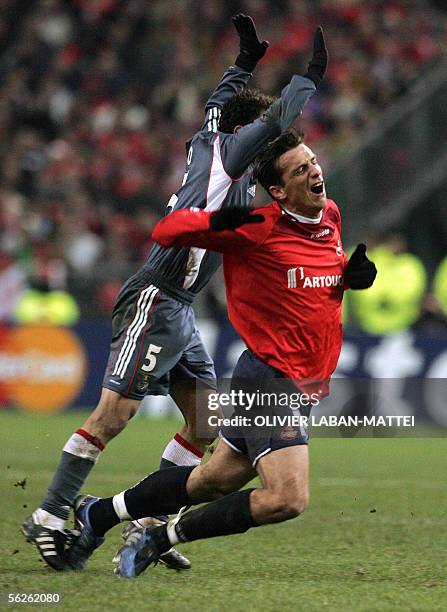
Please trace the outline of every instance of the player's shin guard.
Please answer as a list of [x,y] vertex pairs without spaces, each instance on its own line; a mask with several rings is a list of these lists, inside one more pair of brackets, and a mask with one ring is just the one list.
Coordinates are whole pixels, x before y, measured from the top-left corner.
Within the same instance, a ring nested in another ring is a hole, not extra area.
[[40,507],[44,511],[64,521],[68,518],[69,513],[74,501],[104,447],[102,442],[82,429],[78,429],[69,439],[64,447],[59,463],[47,494]]

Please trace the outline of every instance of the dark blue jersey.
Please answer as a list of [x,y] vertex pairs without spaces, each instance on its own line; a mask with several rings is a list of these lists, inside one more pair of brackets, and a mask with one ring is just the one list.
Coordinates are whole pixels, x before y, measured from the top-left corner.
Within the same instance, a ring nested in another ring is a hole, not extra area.
[[[311,79],[295,75],[283,90],[280,98],[273,103],[262,117],[241,128],[234,134],[228,134],[217,131],[222,105],[231,97],[244,89],[251,75],[237,67],[230,67],[225,73],[222,80],[207,102],[205,123],[188,144],[186,171],[180,188],[168,201],[167,212],[187,208],[198,208],[213,211],[223,206],[249,207],[254,196],[256,185],[252,175],[252,162],[265,145],[291,126],[301,113],[304,106],[316,89]],[[221,255],[198,248],[164,248],[158,245],[153,245],[144,267],[152,273],[153,282],[166,289],[174,287],[192,300],[193,296],[205,286],[220,264]]]

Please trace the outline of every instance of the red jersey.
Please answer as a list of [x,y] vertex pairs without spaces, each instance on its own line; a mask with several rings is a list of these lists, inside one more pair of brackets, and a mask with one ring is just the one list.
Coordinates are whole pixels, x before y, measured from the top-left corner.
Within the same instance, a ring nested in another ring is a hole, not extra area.
[[344,289],[343,273],[346,261],[341,242],[341,219],[337,205],[328,199],[319,223],[303,223],[285,211],[275,202],[263,208],[256,209],[256,213],[264,215],[265,221],[259,224],[247,224],[233,231],[228,230],[217,232],[209,230],[210,213],[199,210],[179,210],[164,217],[153,230],[152,238],[164,246],[192,246],[222,252],[229,318],[246,345],[259,359],[281,371],[286,377],[294,379],[329,379],[336,366],[342,345],[342,301]]

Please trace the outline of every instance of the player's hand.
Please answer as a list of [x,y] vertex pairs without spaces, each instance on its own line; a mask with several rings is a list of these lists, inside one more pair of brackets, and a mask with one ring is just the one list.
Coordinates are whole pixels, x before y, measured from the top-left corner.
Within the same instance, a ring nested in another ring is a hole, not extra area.
[[251,72],[255,68],[256,64],[264,55],[269,46],[269,42],[265,40],[261,42],[258,37],[254,23],[251,17],[241,13],[239,13],[232,18],[233,23],[238,33],[240,40],[240,53],[236,61],[236,65],[245,70]]
[[252,209],[234,207],[232,208],[225,208],[213,213],[210,218],[210,229],[213,231],[233,230],[245,224],[262,223],[265,219],[263,215],[259,214],[251,214]]
[[313,55],[308,65],[308,71],[304,76],[312,80],[317,88],[318,87],[326,72],[328,60],[328,52],[325,43],[322,26],[319,26],[315,32],[314,36],[313,51]]
[[344,276],[345,280],[351,289],[366,289],[372,286],[377,274],[377,270],[375,264],[366,257],[366,244],[358,244],[355,250],[351,256],[344,271]]

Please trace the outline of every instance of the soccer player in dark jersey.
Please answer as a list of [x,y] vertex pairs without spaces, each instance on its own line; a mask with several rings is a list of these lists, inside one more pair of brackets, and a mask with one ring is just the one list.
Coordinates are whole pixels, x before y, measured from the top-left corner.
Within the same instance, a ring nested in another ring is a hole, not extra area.
[[[101,398],[97,407],[82,426],[68,440],[47,495],[39,508],[25,520],[22,529],[28,540],[34,542],[44,560],[55,569],[67,569],[64,557],[64,523],[79,491],[106,444],[124,428],[145,395],[170,393],[185,417],[186,425],[169,443],[163,453],[161,468],[179,465],[198,466],[207,440],[196,438],[196,381],[201,381],[205,395],[215,390],[215,375],[212,361],[200,338],[191,305],[195,296],[206,284],[220,263],[220,255],[199,247],[164,247],[157,245],[152,248],[146,263],[121,289],[112,317],[113,336],[110,355],[104,378]],[[326,69],[327,55],[321,29],[315,33],[314,54],[305,77],[294,75],[276,102],[258,93],[243,91],[257,62],[265,53],[268,43],[259,41],[252,20],[243,14],[233,19],[240,38],[240,53],[234,66],[227,71],[218,87],[207,102],[205,124],[187,144],[187,165],[181,188],[168,202],[168,212],[197,208],[212,212],[220,208],[249,207],[256,188],[249,165],[265,144],[292,125],[315,90]],[[160,559],[173,568],[190,567],[173,549]]]
[[[257,161],[257,179],[275,200],[271,205],[240,215],[228,209],[215,212],[182,210],[165,217],[155,228],[154,239],[166,247],[191,245],[222,251],[229,316],[248,348],[240,357],[233,376],[246,389],[272,390],[271,384],[283,381],[298,390],[310,382],[316,397],[327,395],[327,382],[336,366],[341,347],[341,312],[343,293],[346,288],[363,289],[372,285],[376,274],[375,265],[367,259],[364,245],[359,245],[348,262],[342,248],[340,215],[337,205],[326,197],[322,170],[313,151],[294,133],[286,133],[268,145]],[[133,487],[105,500],[84,495],[81,514],[84,526],[79,539],[67,552],[68,559],[85,558],[102,542],[104,533],[120,521],[155,512],[174,512],[176,508],[213,500],[208,504],[177,517],[165,525],[147,529],[141,537],[123,546],[116,557],[117,573],[127,577],[138,575],[164,551],[177,543],[243,532],[260,525],[288,520],[302,513],[308,504],[308,435],[299,424],[270,428],[243,425],[223,426],[217,448],[207,464],[196,467],[179,467],[154,473]],[[261,478],[262,487],[239,490],[257,474]]]

